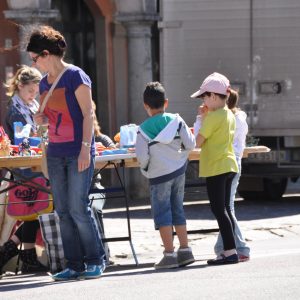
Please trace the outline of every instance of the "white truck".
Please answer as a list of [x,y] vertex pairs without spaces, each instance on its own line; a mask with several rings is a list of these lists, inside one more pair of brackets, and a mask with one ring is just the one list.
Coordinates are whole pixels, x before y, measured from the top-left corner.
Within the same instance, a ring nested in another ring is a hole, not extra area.
[[240,195],[246,199],[258,199],[262,197],[272,199],[281,198],[286,188],[288,178],[296,180],[300,174],[300,0],[162,0],[160,4],[161,20],[158,24],[160,39],[160,80],[164,84],[169,100],[169,111],[179,111],[189,124],[193,124],[199,102],[189,98],[190,94],[197,89],[205,77],[215,71],[225,74],[231,81],[233,87],[240,91],[240,107],[248,114],[249,134],[249,141],[257,140],[258,144],[267,146],[272,149],[270,153],[250,155],[248,159],[243,160],[241,180],[239,190]]

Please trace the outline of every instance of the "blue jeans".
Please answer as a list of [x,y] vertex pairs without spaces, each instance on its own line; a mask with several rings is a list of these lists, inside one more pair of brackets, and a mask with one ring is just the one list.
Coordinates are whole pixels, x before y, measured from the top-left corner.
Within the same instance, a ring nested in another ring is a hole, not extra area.
[[[247,245],[244,237],[238,224],[237,220],[235,216],[235,212],[234,205],[235,197],[241,174],[241,158],[236,157],[239,168],[239,173],[236,174],[232,182],[231,192],[230,199],[230,209],[232,216],[234,224],[234,235],[236,247],[238,254],[241,255],[249,256],[250,254],[250,249]],[[220,233],[219,233],[216,244],[215,243],[214,250],[217,255],[219,255],[223,250],[223,241]]]
[[184,190],[185,180],[185,174],[182,175],[163,183],[152,185],[150,187],[150,191],[151,207],[155,225],[155,229],[158,229],[163,226],[186,225],[186,220],[183,207]]
[[91,159],[91,163],[89,168],[82,172],[78,172],[78,161],[77,157],[47,157],[48,167],[50,182],[54,200],[54,207],[59,216],[62,239],[65,257],[67,261],[67,267],[79,272],[85,271],[85,263],[88,265],[97,265],[101,264],[105,254],[102,243],[98,235],[98,230],[94,219],[92,218],[89,203],[88,194],[90,187],[94,169],[94,158]]

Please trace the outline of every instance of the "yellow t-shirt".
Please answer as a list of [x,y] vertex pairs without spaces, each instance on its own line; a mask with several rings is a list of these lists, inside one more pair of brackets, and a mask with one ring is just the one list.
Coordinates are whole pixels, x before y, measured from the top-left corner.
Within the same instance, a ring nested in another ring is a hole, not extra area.
[[238,167],[233,148],[233,141],[235,129],[235,118],[233,113],[226,107],[210,112],[209,113],[204,120],[199,133],[206,139],[202,146],[201,151],[199,177],[207,177],[214,176],[229,172],[238,172]]

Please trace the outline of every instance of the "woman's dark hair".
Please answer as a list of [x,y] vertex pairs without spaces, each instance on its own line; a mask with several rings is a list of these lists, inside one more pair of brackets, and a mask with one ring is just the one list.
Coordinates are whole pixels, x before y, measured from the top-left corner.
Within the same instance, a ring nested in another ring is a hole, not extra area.
[[144,103],[148,105],[149,107],[153,109],[157,109],[163,107],[165,102],[166,97],[165,96],[165,90],[161,83],[159,82],[151,82],[147,84],[143,95],[144,99]]
[[29,41],[26,48],[26,52],[31,52],[39,54],[46,50],[51,54],[59,57],[63,57],[65,53],[67,46],[65,39],[61,33],[50,26],[43,25],[33,29],[29,37]]
[[100,137],[102,135],[101,130],[101,128],[96,115],[96,105],[94,101],[92,100],[93,117],[93,119],[94,133],[95,137]]

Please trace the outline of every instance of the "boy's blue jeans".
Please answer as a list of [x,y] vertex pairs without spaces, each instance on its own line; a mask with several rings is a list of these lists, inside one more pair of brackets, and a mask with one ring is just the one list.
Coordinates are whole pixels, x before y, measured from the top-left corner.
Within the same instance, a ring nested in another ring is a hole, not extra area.
[[167,226],[186,225],[186,220],[183,207],[184,190],[185,180],[185,174],[182,175],[163,183],[152,185],[150,187],[150,191],[151,207],[155,225],[155,229],[158,229],[163,226]]
[[90,187],[94,169],[94,158],[91,159],[91,164],[89,168],[82,172],[78,172],[78,161],[77,157],[47,157],[49,177],[54,200],[54,207],[59,216],[62,239],[65,257],[67,261],[67,267],[79,272],[86,270],[84,262],[88,265],[100,265],[105,254],[102,243],[98,235],[95,222],[91,215],[89,204],[88,194]]
[[[234,205],[235,197],[241,174],[241,159],[237,157],[237,160],[239,168],[239,173],[236,174],[233,179],[231,188],[230,203],[230,208],[232,215],[234,223],[234,235],[236,247],[238,254],[241,255],[250,256],[250,248],[248,247],[244,237],[238,224],[237,220],[235,216],[235,212]],[[214,249],[215,252],[218,256],[223,250],[223,242],[220,232],[219,234]]]

